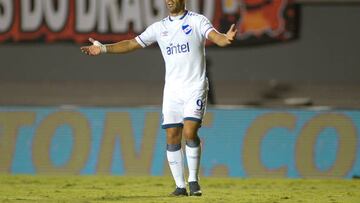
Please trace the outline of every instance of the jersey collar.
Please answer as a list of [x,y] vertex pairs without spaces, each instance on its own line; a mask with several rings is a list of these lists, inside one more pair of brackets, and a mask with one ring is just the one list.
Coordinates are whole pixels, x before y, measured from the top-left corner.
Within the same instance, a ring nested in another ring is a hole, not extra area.
[[[184,19],[188,13],[188,10],[185,10],[185,13],[178,19],[180,20]],[[173,21],[176,19],[172,19],[170,15],[169,18],[170,19],[168,20]]]

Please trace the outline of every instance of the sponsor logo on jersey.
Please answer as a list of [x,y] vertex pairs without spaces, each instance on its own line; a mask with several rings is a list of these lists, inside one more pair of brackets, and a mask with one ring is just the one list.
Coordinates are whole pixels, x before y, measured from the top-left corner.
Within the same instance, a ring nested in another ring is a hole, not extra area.
[[186,53],[190,52],[190,47],[188,42],[185,44],[179,44],[175,45],[171,43],[167,48],[166,46],[167,54],[168,55],[172,55],[177,54]]
[[193,29],[192,28],[190,25],[186,24],[182,26],[182,29],[186,35],[190,35],[191,34]]
[[169,32],[167,31],[163,31],[165,32],[161,32],[161,37],[167,37]]

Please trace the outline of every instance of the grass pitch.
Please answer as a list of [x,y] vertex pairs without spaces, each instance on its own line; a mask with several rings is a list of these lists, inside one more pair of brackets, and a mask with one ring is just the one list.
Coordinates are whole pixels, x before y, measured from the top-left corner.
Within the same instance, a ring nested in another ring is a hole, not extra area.
[[233,179],[203,178],[201,182],[203,193],[203,197],[169,197],[168,195],[174,188],[172,179],[161,177],[103,177],[95,176],[61,177],[57,176],[53,177],[31,176],[0,176],[0,202],[71,202],[82,203],[89,202],[139,202],[144,203],[151,202],[155,203],[162,202],[209,202],[213,203],[217,202],[272,203],[303,203],[307,202],[316,203],[351,203],[360,203],[360,180],[301,180],[279,179]]

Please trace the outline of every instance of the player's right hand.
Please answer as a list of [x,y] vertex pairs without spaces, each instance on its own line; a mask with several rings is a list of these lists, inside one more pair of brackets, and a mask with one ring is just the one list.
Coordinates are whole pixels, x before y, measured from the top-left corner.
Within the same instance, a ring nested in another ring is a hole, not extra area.
[[238,31],[235,27],[235,24],[232,24],[229,30],[227,31],[226,36],[228,40],[228,43],[231,44],[233,40],[234,40],[236,35]]
[[82,52],[88,55],[92,56],[96,56],[101,54],[101,48],[97,41],[91,38],[89,38],[89,41],[93,44],[90,46],[84,46],[80,48]]

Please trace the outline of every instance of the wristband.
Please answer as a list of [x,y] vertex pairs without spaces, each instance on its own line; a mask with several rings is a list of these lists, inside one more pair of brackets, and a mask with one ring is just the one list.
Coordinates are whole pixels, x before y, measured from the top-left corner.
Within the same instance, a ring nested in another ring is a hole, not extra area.
[[94,41],[93,44],[94,45],[99,47],[101,51],[101,53],[107,53],[107,50],[106,45],[104,45],[98,41]]

